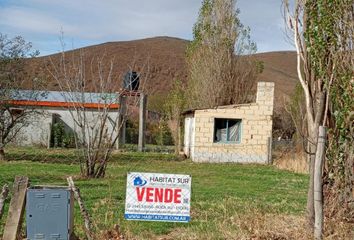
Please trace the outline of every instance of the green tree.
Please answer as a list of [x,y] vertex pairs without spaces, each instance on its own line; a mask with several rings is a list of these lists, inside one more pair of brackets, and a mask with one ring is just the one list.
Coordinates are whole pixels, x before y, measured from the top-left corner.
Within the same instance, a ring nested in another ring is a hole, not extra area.
[[[348,81],[352,81],[353,73],[353,39],[352,35],[353,29],[353,0],[295,0],[293,14],[290,14],[290,4],[285,0],[285,8],[288,18],[288,22],[293,33],[297,54],[297,68],[299,80],[304,91],[306,106],[307,132],[308,149],[310,164],[310,181],[309,185],[307,207],[310,226],[314,228],[314,235],[316,239],[322,239],[322,191],[321,174],[317,174],[319,179],[315,178],[315,172],[323,172],[321,167],[316,168],[315,159],[318,160],[317,141],[318,132],[320,126],[330,126],[328,119],[329,108],[331,104],[339,101],[333,101],[333,98],[348,98],[345,94],[353,90]],[[343,91],[334,92],[334,88],[338,90],[338,86],[344,87]],[[321,190],[316,191],[314,189],[318,186]],[[338,93],[342,93],[345,95],[337,96]],[[344,104],[348,107],[349,101]],[[318,199],[314,201],[315,194]],[[349,128],[347,125],[343,128]],[[337,108],[340,112],[345,113]]]
[[331,191],[331,196],[335,197],[334,202],[338,203],[337,208],[342,210],[344,206],[348,206],[346,210],[349,220],[354,212],[354,205],[349,203],[354,202],[354,197],[353,193],[354,189],[354,100],[354,53],[353,49],[354,15],[354,8],[353,1],[347,0],[342,1],[334,1],[331,6],[336,11],[331,11],[335,20],[334,31],[338,37],[334,56],[337,63],[335,69],[336,78],[330,86],[329,93],[329,113],[328,124],[330,128],[329,134],[329,148],[327,152],[328,165],[326,174],[327,178],[325,182],[329,183],[328,187]]

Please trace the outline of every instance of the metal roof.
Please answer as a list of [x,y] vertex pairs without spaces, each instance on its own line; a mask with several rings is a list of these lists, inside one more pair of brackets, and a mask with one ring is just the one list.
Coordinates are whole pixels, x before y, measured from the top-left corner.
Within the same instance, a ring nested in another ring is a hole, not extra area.
[[94,103],[112,103],[118,101],[118,93],[103,93],[83,92],[85,93],[77,92],[51,91],[43,91],[21,90],[17,90],[14,94],[13,100],[41,101],[54,102],[71,102]]
[[119,108],[118,99],[118,93],[93,93],[87,92],[83,93],[79,92],[49,91],[43,91],[21,90],[13,90],[12,95],[13,95],[12,100],[7,101],[10,103],[17,106],[28,106],[51,107],[60,107],[64,108],[73,107],[96,108],[104,108],[117,109]]

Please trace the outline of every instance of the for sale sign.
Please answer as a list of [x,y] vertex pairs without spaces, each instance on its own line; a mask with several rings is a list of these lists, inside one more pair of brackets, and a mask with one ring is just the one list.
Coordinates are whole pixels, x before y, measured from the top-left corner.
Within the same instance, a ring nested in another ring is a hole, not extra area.
[[178,222],[190,222],[190,208],[191,186],[191,176],[187,175],[152,173],[142,173],[132,172],[127,175],[126,201],[125,206],[125,218],[129,220],[161,221]]

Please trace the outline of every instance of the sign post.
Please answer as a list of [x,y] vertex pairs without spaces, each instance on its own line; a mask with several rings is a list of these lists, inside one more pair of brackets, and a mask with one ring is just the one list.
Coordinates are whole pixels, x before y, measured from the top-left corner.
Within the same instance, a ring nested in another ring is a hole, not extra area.
[[190,208],[191,186],[191,176],[187,175],[151,173],[144,173],[132,172],[127,175],[126,201],[125,206],[125,218],[129,220],[156,221],[177,222],[190,222]]

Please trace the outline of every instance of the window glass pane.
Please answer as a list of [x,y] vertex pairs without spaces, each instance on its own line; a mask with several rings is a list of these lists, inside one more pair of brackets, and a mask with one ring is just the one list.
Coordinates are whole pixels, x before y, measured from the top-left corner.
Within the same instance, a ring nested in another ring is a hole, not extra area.
[[241,120],[239,119],[215,119],[215,123],[214,136],[214,142],[239,142],[241,137]]
[[216,134],[216,141],[227,141],[227,129],[225,128],[221,129],[217,129]]
[[232,141],[234,142],[239,141],[240,137],[240,121],[230,120],[229,121],[228,129],[229,131],[229,137],[228,141]]
[[227,141],[227,121],[224,119],[216,119],[215,122],[215,141],[218,142],[223,141]]

